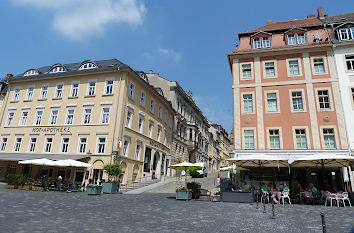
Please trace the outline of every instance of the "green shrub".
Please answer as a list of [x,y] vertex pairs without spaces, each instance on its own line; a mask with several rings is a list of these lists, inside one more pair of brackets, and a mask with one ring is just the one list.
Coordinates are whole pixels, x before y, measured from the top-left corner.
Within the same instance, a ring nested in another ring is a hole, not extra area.
[[20,186],[24,186],[27,180],[27,176],[19,174],[18,176],[17,174],[17,185]]
[[16,183],[16,177],[15,176],[17,175],[13,174],[8,174],[6,178],[6,181],[8,185],[15,185]]
[[8,174],[6,180],[6,181],[8,184],[9,185],[13,185],[22,186],[26,183],[27,179],[27,176],[20,174]]
[[108,174],[109,180],[109,181],[113,181],[117,179],[116,178],[121,174],[121,166],[119,162],[115,162],[114,164],[110,164],[104,165],[104,171]]
[[191,178],[199,178],[200,177],[200,173],[195,169],[193,169],[189,171],[189,175],[193,177]]

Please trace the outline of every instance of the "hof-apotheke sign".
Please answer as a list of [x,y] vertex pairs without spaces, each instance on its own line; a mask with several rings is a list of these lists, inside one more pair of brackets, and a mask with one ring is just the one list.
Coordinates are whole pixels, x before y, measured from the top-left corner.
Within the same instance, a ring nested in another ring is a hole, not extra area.
[[39,132],[48,133],[70,133],[70,127],[33,127],[32,132],[35,133],[41,133]]

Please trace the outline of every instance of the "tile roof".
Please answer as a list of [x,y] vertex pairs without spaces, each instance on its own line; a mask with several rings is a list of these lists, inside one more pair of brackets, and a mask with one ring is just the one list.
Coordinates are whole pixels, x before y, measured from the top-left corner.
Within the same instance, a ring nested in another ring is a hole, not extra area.
[[315,17],[311,17],[313,18],[299,19],[286,21],[276,22],[271,22],[265,25],[255,29],[246,32],[240,33],[240,35],[245,34],[255,33],[260,31],[264,31],[268,32],[273,31],[290,29],[296,27],[304,28],[323,25],[323,22],[317,18]]
[[342,14],[330,16],[326,16],[324,20],[322,21],[329,24],[334,23],[339,23],[350,22],[354,22],[354,12],[352,12],[350,13]]
[[[125,67],[129,67],[127,65],[116,59],[111,59],[107,60],[91,61],[89,60],[77,63],[61,64],[58,63],[52,66],[46,66],[38,68],[32,68],[37,71],[38,71],[39,75],[21,76],[24,74],[19,74],[10,78],[9,81],[22,79],[21,80],[34,78],[51,76],[52,75],[57,75],[70,73],[79,72],[87,72],[97,70],[112,70]],[[90,69],[84,70],[78,70],[78,69],[81,65],[85,63],[86,62],[92,62],[96,64],[97,68]],[[66,72],[56,73],[47,73],[56,65],[60,65],[65,67],[66,68]]]

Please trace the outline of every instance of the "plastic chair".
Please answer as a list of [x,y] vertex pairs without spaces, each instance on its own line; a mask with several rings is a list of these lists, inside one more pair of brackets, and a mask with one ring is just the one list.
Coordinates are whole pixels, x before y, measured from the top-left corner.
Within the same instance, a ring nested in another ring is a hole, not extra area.
[[281,194],[281,199],[283,206],[285,202],[286,197],[287,198],[290,205],[291,205],[290,197],[289,196],[289,192],[287,191],[283,191]]
[[346,207],[345,203],[346,199],[349,203],[349,204],[351,208],[351,203],[348,196],[348,192],[344,192],[342,193],[338,193],[337,196],[337,205],[339,208],[339,204],[342,200],[343,204],[343,206]]
[[332,203],[333,199],[335,201],[337,201],[337,195],[335,193],[331,193],[328,191],[326,192],[326,196],[325,207],[327,204],[328,199],[330,202],[330,207],[332,207]]
[[265,199],[267,199],[268,203],[270,202],[269,199],[269,193],[262,191],[261,202],[262,204],[264,200],[264,204],[265,203]]

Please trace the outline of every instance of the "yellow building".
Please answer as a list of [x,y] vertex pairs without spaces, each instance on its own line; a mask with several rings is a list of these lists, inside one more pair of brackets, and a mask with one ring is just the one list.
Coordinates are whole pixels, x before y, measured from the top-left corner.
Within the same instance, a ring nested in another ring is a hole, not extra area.
[[[174,111],[160,89],[156,89],[148,83],[145,73],[135,71],[116,59],[99,61],[87,61],[63,65],[57,64],[36,69],[30,69],[22,74],[10,78],[7,95],[4,102],[4,111],[0,121],[0,179],[4,180],[7,173],[24,173],[37,178],[44,176],[55,179],[60,175],[66,180],[81,183],[84,177],[99,182],[108,177],[103,171],[103,165],[119,160],[123,169],[121,177],[122,183],[141,182],[140,178],[149,179],[159,178],[171,174],[168,168],[172,159],[170,152]],[[71,168],[56,168],[18,165],[18,160],[45,158],[57,160],[70,158],[85,161],[93,165],[93,169],[85,175],[83,170]]]

